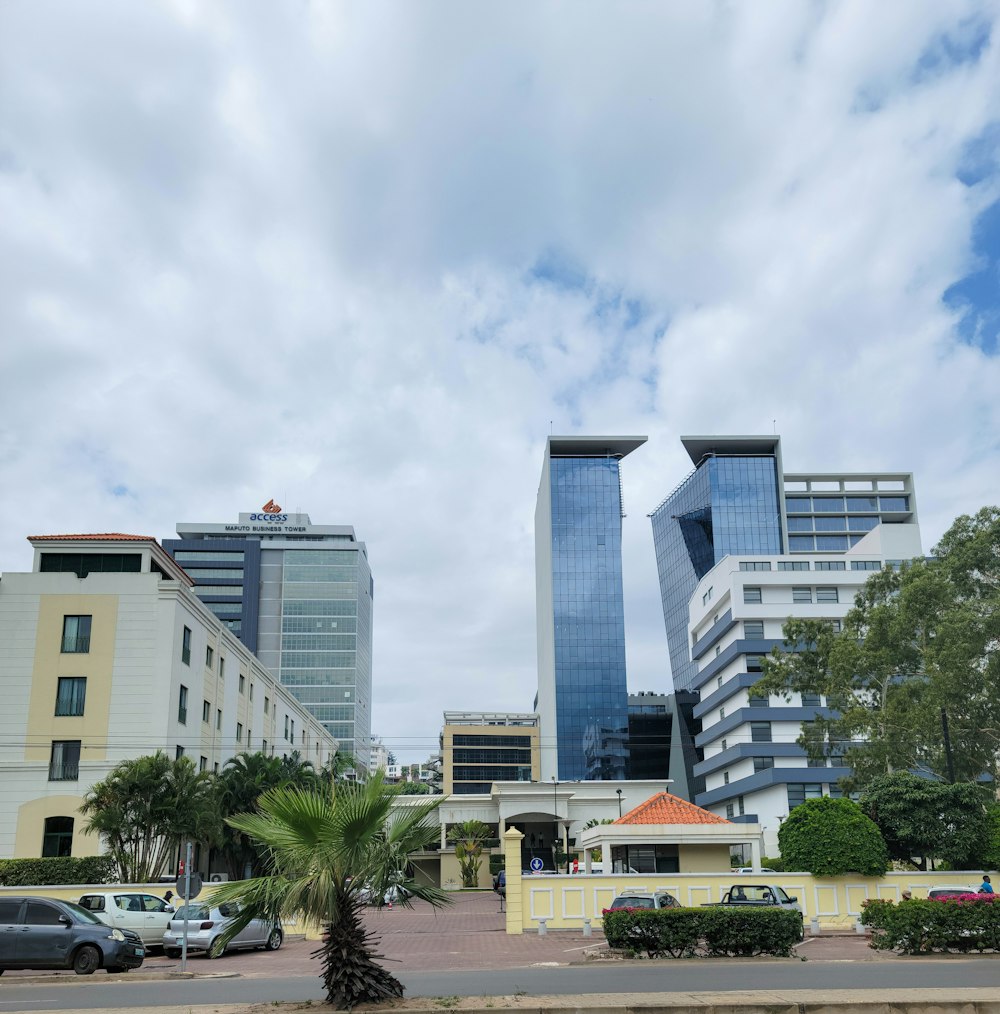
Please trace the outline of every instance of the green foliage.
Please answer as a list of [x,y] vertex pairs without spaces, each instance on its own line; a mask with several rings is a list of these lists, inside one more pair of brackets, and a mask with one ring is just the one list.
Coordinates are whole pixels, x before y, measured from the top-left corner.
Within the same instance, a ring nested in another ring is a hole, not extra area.
[[916,954],[941,951],[1000,950],[1000,901],[994,896],[969,896],[940,900],[911,899],[897,903],[883,900],[872,900],[863,904],[861,922],[872,930],[871,947],[878,950],[900,950],[908,954]]
[[771,907],[738,907],[708,906],[700,908],[628,909],[605,911],[603,917],[604,933],[610,947],[623,950],[632,955],[643,953],[650,957],[676,957],[774,954],[787,957],[801,938],[802,924],[800,912]]
[[992,802],[987,806],[987,830],[983,858],[981,864],[982,868],[994,870],[1000,868],[1000,803]]
[[459,861],[463,888],[474,888],[478,886],[481,857],[486,841],[490,839],[492,833],[489,826],[479,820],[469,820],[452,826],[448,833],[448,840],[454,843],[456,857]]
[[780,856],[770,857],[762,857],[761,866],[772,869],[777,872],[784,872],[786,869],[784,858]]
[[912,862],[921,869],[928,869],[928,859],[954,869],[978,868],[985,863],[990,841],[990,819],[986,804],[991,795],[986,788],[970,783],[946,784],[919,777],[908,772],[895,772],[872,779],[859,801],[861,808],[879,827],[892,859]]
[[221,829],[217,803],[210,774],[198,772],[189,758],[170,759],[162,752],[118,763],[104,781],[95,784],[89,789],[79,810],[88,820],[84,829],[100,836],[116,866],[118,878],[125,883],[148,883],[157,880],[176,856],[180,843],[189,840],[211,845],[218,840]]
[[432,786],[421,782],[406,781],[398,784],[392,787],[396,795],[430,795],[435,794]]
[[863,813],[858,805],[849,800],[825,797],[811,800],[793,808],[779,830],[779,846],[786,867],[793,870],[808,872],[816,876],[835,876],[850,872],[871,876],[882,876],[890,866],[887,848],[875,823]]
[[[226,943],[256,917],[272,921],[296,917],[328,928],[322,946],[314,953],[321,958],[322,975],[328,1002],[341,1010],[402,995],[402,985],[376,962],[375,941],[363,926],[363,891],[380,900],[391,886],[402,884],[413,896],[439,906],[449,900],[443,891],[403,877],[410,853],[424,849],[438,835],[438,825],[429,819],[441,799],[394,811],[391,804],[395,797],[378,777],[361,782],[337,782],[332,791],[281,787],[267,791],[257,801],[257,811],[230,818],[228,822],[268,850],[273,862],[273,875],[222,885],[212,896],[217,903],[239,901],[243,908],[221,939]],[[407,906],[411,900],[404,895],[398,902]]]
[[117,875],[114,859],[108,855],[89,857],[58,857],[27,859],[0,859],[0,885],[12,887],[105,884],[113,881]]

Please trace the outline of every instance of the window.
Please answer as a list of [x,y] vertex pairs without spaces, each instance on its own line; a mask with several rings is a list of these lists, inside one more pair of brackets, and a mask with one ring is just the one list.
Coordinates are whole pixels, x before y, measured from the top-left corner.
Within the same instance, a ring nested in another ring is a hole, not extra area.
[[220,655],[219,663],[219,667],[218,674],[220,679],[224,678],[225,663],[225,659]]
[[878,509],[877,501],[875,497],[847,497],[847,510],[851,512],[870,512]]
[[246,743],[248,751],[251,746],[252,735],[252,731],[249,727],[247,730],[247,738]]
[[723,678],[724,677],[720,676],[717,679],[717,688],[721,688],[723,685]]
[[818,571],[846,571],[846,561],[816,561],[815,568]]
[[737,797],[738,812],[741,817],[745,814],[745,809],[744,798],[742,795]]
[[720,707],[719,712],[719,719],[720,721],[726,717],[726,711],[725,707]]
[[255,684],[251,683],[249,689],[249,700],[252,701],[254,700],[254,685]]
[[199,763],[199,772],[207,772],[208,760],[206,756],[200,756]]
[[744,587],[743,599],[744,603],[754,604],[755,603],[762,603],[762,592],[760,587],[748,587]]
[[238,722],[236,726],[236,738],[237,742],[242,742],[243,734],[243,724]]
[[216,729],[221,731],[222,717],[222,713],[221,709],[217,709],[216,716]]
[[730,776],[728,771],[723,772],[723,781],[725,785],[728,785],[730,781]]
[[822,703],[821,695],[815,694],[802,693],[801,697],[802,707],[819,707]]
[[749,697],[749,703],[751,708],[761,708],[769,706],[769,696],[765,695],[759,695],[751,694]]
[[58,677],[57,694],[55,709],[55,716],[83,716],[85,707],[87,677]]
[[184,625],[182,633],[182,649],[181,656],[183,664],[190,665],[191,653],[191,644],[192,632],[190,628]]
[[909,510],[908,497],[879,496],[879,507],[882,512],[900,512]]
[[881,565],[880,561],[862,560],[851,560],[851,567],[852,571],[877,571],[881,569]]
[[51,749],[49,775],[49,781],[74,781],[78,779],[81,741],[76,740],[72,741],[53,741]]
[[178,722],[181,724],[186,724],[187,714],[188,688],[182,684],[179,689],[178,710]]
[[206,724],[210,722],[211,716],[211,705],[209,701],[203,699],[202,722]]
[[218,775],[219,773],[219,762],[214,762],[213,766],[213,770],[214,774]]
[[778,571],[808,571],[810,568],[809,561],[804,560],[800,561],[778,561]]
[[24,924],[36,926],[60,926],[61,911],[49,904],[39,901],[29,901],[24,919]]
[[716,645],[714,652],[715,657],[719,657],[721,653],[721,647],[720,645]]
[[843,497],[815,497],[813,501],[813,508],[815,513],[836,513],[845,511],[845,501]]
[[758,773],[764,770],[769,769],[774,767],[774,757],[754,757],[753,762],[754,772]]
[[771,723],[766,721],[756,721],[750,723],[751,731],[751,740],[754,742],[772,742]]
[[89,653],[91,632],[92,615],[66,615],[64,618],[61,649],[61,653]]
[[264,701],[263,711],[266,716],[269,713],[270,701],[268,696],[265,696]]
[[816,592],[816,599],[817,603],[837,603],[839,599],[837,587],[817,587]]
[[812,589],[809,587],[793,587],[792,592],[792,599],[793,603],[812,603]]
[[244,694],[245,690],[245,677],[242,673],[239,676],[239,685],[238,689],[240,694]]
[[175,749],[175,759],[179,759],[184,756],[184,747],[181,745],[177,745]]
[[740,561],[740,571],[771,571],[771,561]]
[[295,723],[293,719],[291,722],[291,731],[289,741],[294,744],[295,738]]
[[807,760],[807,767],[816,768],[823,767],[824,769],[827,765],[826,758],[821,758],[817,759],[810,756]]
[[206,646],[206,651],[205,664],[206,668],[211,669],[213,668],[214,658],[214,649],[210,646]]
[[745,656],[746,666],[747,673],[762,672],[762,664],[763,656],[756,654],[749,654]]
[[266,755],[268,748],[268,741],[264,738],[262,741],[262,752]]
[[284,737],[287,741],[289,737],[289,716],[286,714],[284,717]]
[[727,748],[727,740],[722,738],[720,745],[720,752],[724,752]]
[[811,500],[807,497],[788,497],[786,500],[786,510],[788,513],[801,512],[809,512],[811,508]]
[[74,818],[66,816],[57,816],[45,818],[41,857],[69,857],[72,853],[72,840],[74,824]]
[[790,809],[805,802],[806,799],[815,798],[821,798],[823,794],[822,789],[822,784],[816,783],[806,783],[804,784],[788,784],[787,789],[788,805]]
[[731,819],[735,817],[735,807],[734,803],[726,803],[726,814],[727,818]]
[[713,590],[711,586],[703,595],[702,599],[703,605],[706,605],[708,601],[712,600]]
[[848,527],[846,516],[819,516],[815,518],[815,531],[822,532],[847,531]]
[[842,629],[842,620],[837,619],[830,621],[831,629],[836,633],[840,633]]
[[762,639],[764,636],[764,625],[763,621],[744,621],[744,636],[748,639]]

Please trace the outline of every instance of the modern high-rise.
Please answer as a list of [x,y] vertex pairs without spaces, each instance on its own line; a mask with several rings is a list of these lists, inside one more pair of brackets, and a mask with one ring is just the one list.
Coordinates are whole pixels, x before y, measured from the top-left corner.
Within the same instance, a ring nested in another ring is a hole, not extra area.
[[680,438],[695,467],[651,514],[652,526],[674,690],[691,690],[697,678],[697,666],[692,660],[687,628],[689,600],[699,580],[728,555],[767,555],[846,551],[878,525],[914,523],[917,514],[911,473],[783,473],[779,436],[762,436],[701,436]]
[[548,438],[535,515],[538,688],[535,707],[540,723],[542,779],[561,781],[626,778],[628,723],[621,546],[622,502],[620,460],[645,442],[647,437],[552,437]]
[[177,524],[177,539],[163,541],[164,547],[195,581],[194,593],[242,640],[340,744],[342,749],[351,751],[362,768],[368,765],[371,731],[372,619],[373,585],[365,544],[357,540],[352,526],[313,525],[308,514],[283,513],[271,500],[258,512],[240,513],[238,523]]

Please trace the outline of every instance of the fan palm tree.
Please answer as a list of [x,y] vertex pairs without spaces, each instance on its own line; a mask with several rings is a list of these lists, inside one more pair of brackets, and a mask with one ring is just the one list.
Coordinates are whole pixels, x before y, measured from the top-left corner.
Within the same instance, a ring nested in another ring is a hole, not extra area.
[[214,904],[236,901],[242,904],[241,913],[219,941],[223,948],[254,916],[273,921],[294,916],[324,927],[323,944],[313,955],[321,958],[327,1001],[338,1009],[350,1009],[360,1003],[402,996],[403,985],[375,961],[377,940],[365,927],[362,917],[366,895],[380,901],[391,886],[402,885],[407,891],[396,894],[402,904],[410,904],[408,894],[437,906],[448,902],[445,892],[404,877],[409,854],[437,840],[438,826],[428,819],[441,800],[392,809],[393,796],[379,778],[360,783],[338,782],[330,792],[283,786],[266,791],[257,801],[257,812],[228,818],[228,822],[267,849],[273,859],[274,875],[224,885],[212,895]]

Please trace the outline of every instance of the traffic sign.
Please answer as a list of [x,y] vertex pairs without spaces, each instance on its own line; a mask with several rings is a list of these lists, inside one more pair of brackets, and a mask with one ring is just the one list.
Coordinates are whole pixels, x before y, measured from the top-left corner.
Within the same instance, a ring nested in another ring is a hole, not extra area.
[[[190,894],[187,899],[194,898],[201,892],[203,885],[203,881],[201,875],[195,871],[190,874]],[[179,898],[185,899],[185,892],[187,877],[183,875],[178,877],[176,884],[176,892]]]
[[542,871],[544,864],[541,858],[535,857],[530,860],[530,868],[535,872]]

